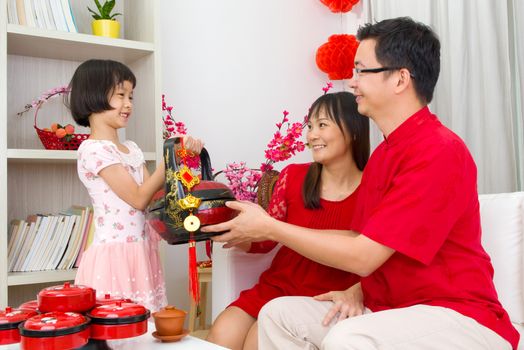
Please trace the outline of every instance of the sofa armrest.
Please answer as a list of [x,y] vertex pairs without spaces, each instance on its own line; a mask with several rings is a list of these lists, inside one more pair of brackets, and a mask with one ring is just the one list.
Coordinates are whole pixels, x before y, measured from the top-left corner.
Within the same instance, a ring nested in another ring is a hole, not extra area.
[[265,254],[258,254],[248,253],[236,248],[225,249],[221,243],[213,243],[212,283],[212,321],[233,301],[237,298],[241,291],[249,288],[256,284],[261,273],[268,268],[274,256],[279,249],[278,245],[269,252]]

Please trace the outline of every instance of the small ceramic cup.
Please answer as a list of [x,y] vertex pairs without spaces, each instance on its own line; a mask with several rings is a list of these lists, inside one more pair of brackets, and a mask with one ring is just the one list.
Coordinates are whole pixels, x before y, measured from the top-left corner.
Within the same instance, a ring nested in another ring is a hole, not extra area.
[[183,327],[185,319],[187,313],[183,310],[177,309],[173,306],[169,305],[156,312],[155,311],[152,315],[154,319],[156,330],[158,335],[163,336],[171,336],[178,335],[183,333]]

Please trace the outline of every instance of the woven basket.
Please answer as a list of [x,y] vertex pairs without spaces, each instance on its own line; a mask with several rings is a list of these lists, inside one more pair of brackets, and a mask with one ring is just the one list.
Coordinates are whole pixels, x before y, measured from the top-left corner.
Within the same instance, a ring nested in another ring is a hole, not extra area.
[[[65,138],[58,138],[54,132],[41,129],[37,126],[37,119],[38,113],[44,103],[40,102],[37,106],[35,110],[34,117],[34,127],[38,136],[42,143],[45,149],[54,150],[77,150],[82,142],[88,138],[91,134],[72,134],[70,141],[65,141]],[[56,94],[55,96],[60,94]]]

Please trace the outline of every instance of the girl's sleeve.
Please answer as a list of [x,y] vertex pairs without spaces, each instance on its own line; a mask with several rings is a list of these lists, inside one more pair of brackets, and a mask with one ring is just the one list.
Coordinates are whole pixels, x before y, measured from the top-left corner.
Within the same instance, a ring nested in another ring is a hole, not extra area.
[[102,143],[93,143],[90,147],[82,152],[81,162],[86,171],[94,175],[98,175],[101,170],[111,165],[121,163],[120,159],[115,149],[114,149],[109,145]]
[[[287,207],[286,192],[289,173],[289,166],[282,170],[273,190],[270,202],[267,211],[272,217],[281,221],[286,221],[287,217]],[[249,251],[249,253],[266,253],[272,250],[278,243],[274,241],[266,240],[267,241],[253,242]]]

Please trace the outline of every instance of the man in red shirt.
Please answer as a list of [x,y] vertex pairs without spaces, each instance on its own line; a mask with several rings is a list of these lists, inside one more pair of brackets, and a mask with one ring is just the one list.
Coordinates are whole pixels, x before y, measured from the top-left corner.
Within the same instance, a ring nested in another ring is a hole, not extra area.
[[256,206],[246,203],[231,203],[230,207],[240,210],[239,216],[231,221],[207,229],[214,231],[230,231],[214,239],[232,244],[248,240],[273,239],[315,261],[360,275],[365,313],[353,316],[347,309],[344,292],[332,292],[316,298],[290,297],[276,299],[265,306],[259,316],[259,348],[264,349],[420,349],[517,349],[519,337],[498,299],[493,282],[493,269],[489,257],[482,247],[478,196],[476,186],[476,165],[462,140],[442,124],[428,109],[440,69],[440,44],[436,35],[429,27],[408,18],[396,18],[362,26],[357,33],[360,44],[355,57],[355,71],[352,83],[361,114],[370,116],[384,134],[384,140],[373,153],[364,171],[351,232],[320,232],[291,225],[272,219]]

